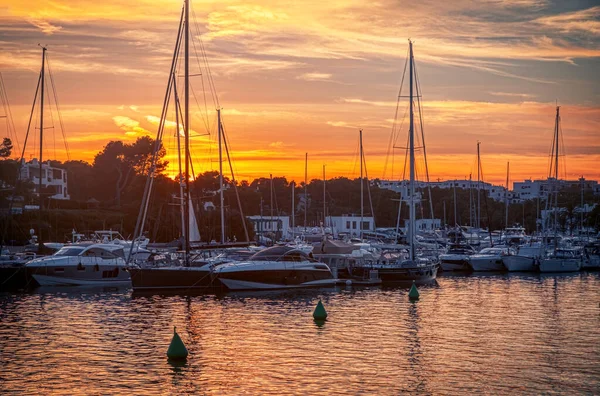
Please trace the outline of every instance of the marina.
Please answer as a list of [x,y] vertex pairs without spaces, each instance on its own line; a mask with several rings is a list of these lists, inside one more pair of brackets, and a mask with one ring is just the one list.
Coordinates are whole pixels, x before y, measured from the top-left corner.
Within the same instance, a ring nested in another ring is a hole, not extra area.
[[452,2],[267,2],[170,0],[163,2],[122,1],[115,3],[9,0],[0,10],[0,276],[0,394],[40,395],[238,395],[539,394],[600,395],[600,205],[599,6],[582,2],[530,1]]

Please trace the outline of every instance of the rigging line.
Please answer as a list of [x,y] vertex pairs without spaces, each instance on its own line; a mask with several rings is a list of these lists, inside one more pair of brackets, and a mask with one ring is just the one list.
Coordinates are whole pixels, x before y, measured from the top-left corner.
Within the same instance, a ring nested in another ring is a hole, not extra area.
[[566,149],[565,150],[564,139],[564,135],[562,131],[562,127],[561,118],[559,115],[559,133],[561,144],[562,153],[564,154],[560,155],[563,157],[563,176],[566,181],[567,178]]
[[4,99],[3,103],[5,106],[5,112],[7,116],[7,126],[9,122],[12,128],[12,129],[16,144],[17,148],[17,152],[21,151],[19,142],[18,137],[14,123],[14,118],[13,118],[8,97],[3,79],[2,73],[0,71],[0,84],[2,88],[2,92]]
[[192,7],[192,16],[194,20],[194,24],[196,29],[196,39],[198,40],[201,50],[202,56],[203,54],[203,59],[208,76],[208,80],[212,95],[215,108],[220,108],[220,104],[218,98],[216,87],[213,80],[212,75],[206,54],[206,52],[199,28],[196,17],[194,9]]
[[[50,115],[50,121],[52,132],[52,133],[54,156],[55,160],[57,158],[56,147],[56,136],[54,126],[55,128],[54,122],[54,118],[52,110],[52,103],[50,95],[50,91],[48,83],[48,81],[46,81],[46,88],[47,102],[48,108]],[[46,139],[48,139],[49,138],[45,135]],[[48,127],[43,128],[47,130]],[[46,146],[42,145],[42,148]],[[49,153],[48,156],[49,158]]]
[[[194,51],[200,74],[201,77],[204,100],[206,118],[202,117],[203,120],[207,131],[210,135],[210,125],[208,115],[205,87],[204,84],[204,76],[202,73],[202,68],[200,64],[198,53],[196,47],[195,41],[193,39],[192,44]],[[192,92],[197,105],[200,110],[200,105],[193,90],[193,86],[189,85],[192,87]]]
[[67,156],[67,158],[70,162],[71,158],[70,155],[70,151],[67,140],[66,135],[66,130],[65,130],[61,112],[59,103],[58,98],[58,94],[55,85],[53,73],[51,68],[49,59],[46,54],[46,62],[48,66],[49,74],[53,92],[55,105],[57,112],[64,143]]
[[[367,184],[367,188],[369,200],[370,204],[371,214],[373,218],[373,228],[375,228],[375,223],[376,225],[375,219],[375,215],[373,205],[372,197],[371,193],[370,186],[366,164],[366,159],[364,151],[364,147],[363,149],[363,157],[362,159],[364,167]],[[361,224],[361,228],[362,230],[362,226]]]
[[422,94],[420,90],[420,81],[416,67],[416,63],[413,58],[413,67],[415,76],[416,84],[417,102],[419,114],[419,120],[421,131],[422,146],[425,165],[426,180],[428,184],[428,191],[431,216],[432,220],[434,218],[433,205],[430,181],[426,151],[426,148],[424,132],[424,120],[422,104],[420,99]]
[[407,140],[406,144],[405,149],[404,166],[402,179],[403,181],[406,180],[407,161],[408,161],[409,153],[409,140],[410,134],[411,133],[407,134]]
[[[181,43],[181,39],[183,35],[183,23],[185,7],[182,8],[179,27],[174,51],[172,59],[171,68],[168,78],[168,82],[163,104],[163,110],[161,115],[161,119],[157,133],[157,137],[150,165],[148,169],[148,174],[144,189],[144,193],[138,214],[133,239],[134,241],[138,234],[141,236],[143,230],[146,214],[147,204],[143,201],[148,201],[153,182],[153,173],[157,158],[162,142],[162,130],[168,109],[168,104],[171,92],[173,78],[173,74],[176,70],[177,64],[177,56]],[[131,243],[129,254],[127,261],[129,263],[133,250],[134,243]]]
[[397,123],[398,112],[401,98],[402,89],[406,71],[406,67],[408,62],[409,57],[407,55],[402,76],[398,93],[393,124],[392,127],[390,138],[388,145],[388,151],[385,162],[383,172],[382,178],[384,180],[387,168],[390,153],[390,149],[392,152],[392,179],[393,177],[393,146],[396,139],[395,135],[396,131]]
[[351,178],[354,178],[356,175],[356,170],[357,160],[360,155],[360,140],[358,140],[357,143],[357,145],[354,152],[353,153],[353,159],[354,161],[352,171],[350,175]]

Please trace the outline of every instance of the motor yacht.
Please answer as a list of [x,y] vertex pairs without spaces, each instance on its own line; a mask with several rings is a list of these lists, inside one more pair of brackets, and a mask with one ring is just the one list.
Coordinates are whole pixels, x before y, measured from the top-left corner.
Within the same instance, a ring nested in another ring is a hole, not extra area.
[[583,259],[581,255],[577,255],[575,251],[566,249],[557,249],[552,251],[546,257],[541,259],[539,268],[540,272],[577,272],[581,270]]
[[214,270],[215,275],[229,290],[257,290],[333,286],[336,280],[327,265],[316,260],[303,251],[285,246],[275,246],[256,253],[247,260],[218,265]]
[[482,249],[478,254],[472,255],[467,259],[473,271],[504,271],[505,269],[502,260],[503,256],[509,255],[509,247],[490,247]]
[[108,244],[81,243],[74,245],[65,246],[52,255],[35,259],[26,264],[27,272],[42,286],[65,285],[130,285],[130,275],[125,269],[124,251],[123,246],[108,243]]
[[440,266],[443,271],[470,271],[471,269],[468,262],[469,257],[477,253],[474,248],[466,244],[453,244],[448,247],[447,251],[439,256]]

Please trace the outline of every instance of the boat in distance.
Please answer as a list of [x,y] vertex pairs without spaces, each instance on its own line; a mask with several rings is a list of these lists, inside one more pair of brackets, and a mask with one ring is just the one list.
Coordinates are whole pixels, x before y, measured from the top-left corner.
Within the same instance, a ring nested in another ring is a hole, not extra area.
[[275,246],[256,253],[247,260],[218,265],[214,270],[216,276],[229,290],[260,290],[334,286],[336,281],[329,267],[311,257],[304,251],[285,246]]

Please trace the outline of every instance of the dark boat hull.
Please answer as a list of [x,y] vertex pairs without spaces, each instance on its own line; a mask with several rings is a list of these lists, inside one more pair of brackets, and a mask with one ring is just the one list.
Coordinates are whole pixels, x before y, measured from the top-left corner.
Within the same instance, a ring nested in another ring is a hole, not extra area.
[[24,264],[20,265],[8,265],[0,265],[0,291],[9,291],[26,289],[38,286],[37,282],[30,276]]
[[380,266],[374,267],[354,267],[349,272],[350,278],[369,279],[373,277],[372,271],[377,270],[377,275],[384,285],[403,285],[410,286],[413,282],[418,285],[430,284],[434,283],[437,276],[438,264],[431,264],[431,265],[412,267],[398,267],[394,266],[384,267]]
[[194,267],[164,267],[160,268],[128,268],[130,275],[133,289],[136,291],[151,290],[205,290],[209,291],[223,289],[223,286],[209,269]]

